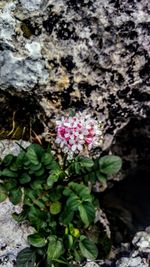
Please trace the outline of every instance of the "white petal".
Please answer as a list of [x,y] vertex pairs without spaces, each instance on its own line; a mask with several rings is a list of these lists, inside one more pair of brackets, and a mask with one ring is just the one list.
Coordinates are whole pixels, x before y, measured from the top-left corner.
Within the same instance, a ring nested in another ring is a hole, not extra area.
[[59,137],[57,138],[56,138],[55,142],[58,144],[62,141]]
[[71,124],[68,122],[64,122],[64,126],[69,127],[71,127]]
[[84,138],[85,137],[81,134],[80,133],[79,137],[82,141]]
[[79,145],[77,146],[79,151],[82,151],[83,150],[83,146],[81,144],[77,144]]
[[70,135],[71,134],[67,133],[63,136],[66,138],[70,137]]
[[78,147],[74,144],[71,148],[71,149],[74,153],[75,151],[77,148]]
[[69,144],[74,144],[74,139],[70,139],[69,142]]

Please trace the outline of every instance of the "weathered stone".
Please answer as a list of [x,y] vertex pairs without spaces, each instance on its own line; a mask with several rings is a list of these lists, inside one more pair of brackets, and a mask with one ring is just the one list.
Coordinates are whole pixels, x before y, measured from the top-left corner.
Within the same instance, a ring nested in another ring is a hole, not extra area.
[[7,154],[12,154],[16,156],[19,154],[20,150],[20,146],[17,144],[19,144],[23,147],[25,148],[29,146],[30,144],[31,143],[21,140],[14,141],[10,140],[0,140],[0,158],[4,158]]
[[[33,228],[31,227],[26,223],[18,224],[12,217],[12,213],[17,212],[18,214],[21,210],[21,205],[14,206],[8,199],[1,203],[0,204],[0,266],[7,267],[13,267],[16,259],[16,257],[19,252],[19,251],[28,246],[27,240],[27,236],[32,233],[33,233]],[[15,142],[16,141],[3,140],[4,141],[0,141],[0,152],[1,158],[5,157],[7,154],[11,153],[15,155],[19,154],[20,148]],[[29,146],[29,142],[21,141],[17,141],[19,143],[24,147],[25,147]]]
[[[0,84],[4,87],[10,87],[8,86],[15,88],[20,91],[21,90],[25,90],[28,88],[30,91],[37,83],[42,84],[46,83],[46,82],[48,75],[46,71],[47,70],[44,70],[43,62],[41,61],[35,61],[30,59],[26,59],[18,57],[15,57],[12,52],[6,50],[6,51],[2,52],[0,56],[0,64],[2,65],[1,70],[1,77]],[[37,57],[35,50],[33,55],[34,59],[36,54]]]
[[0,37],[1,81],[1,89],[7,91],[23,91],[30,92],[34,91],[34,95],[39,101],[48,116],[57,114],[62,109],[66,109],[72,107],[78,110],[87,109],[104,122],[105,140],[105,148],[111,143],[116,132],[127,124],[130,117],[143,117],[148,116],[150,105],[149,77],[148,73],[149,63],[149,48],[150,40],[148,35],[149,23],[149,17],[148,13],[149,5],[149,1],[132,1],[124,0],[120,2],[107,0],[94,0],[82,1],[78,0],[48,1],[34,0],[30,1],[26,0],[6,1],[2,0],[0,5],[1,13],[0,23],[1,25]]
[[15,27],[16,23],[15,22],[15,18],[14,18],[12,13],[11,12],[15,9],[15,5],[16,6],[14,2],[7,3],[5,6],[4,1],[2,1],[2,3],[0,5],[1,10],[0,15],[0,39],[4,40],[2,41],[4,42],[9,40],[10,42],[12,38],[12,37],[15,33]]
[[[21,92],[29,93],[32,101],[33,95],[37,99],[47,115],[53,117],[62,111],[71,107],[80,110],[86,109],[104,123],[105,142],[103,150],[109,148],[113,140],[116,133],[120,134],[119,130],[129,123],[131,117],[139,119],[149,117],[150,113],[149,64],[149,48],[150,42],[149,35],[149,0],[139,1],[133,1],[125,0],[121,1],[101,0],[51,0],[47,1],[35,0],[2,0],[0,3],[0,56],[0,86],[4,93],[10,92],[14,94]],[[138,149],[135,151],[134,142],[134,133],[131,139],[132,147],[132,155],[138,165],[137,157]],[[139,148],[141,140],[137,142]],[[125,152],[122,147],[121,154]],[[118,149],[114,150],[118,155]],[[128,169],[127,165],[123,167]],[[130,126],[128,130],[130,133]]]
[[40,8],[43,2],[43,0],[21,0],[22,7],[28,10],[29,11],[33,11],[40,10]]

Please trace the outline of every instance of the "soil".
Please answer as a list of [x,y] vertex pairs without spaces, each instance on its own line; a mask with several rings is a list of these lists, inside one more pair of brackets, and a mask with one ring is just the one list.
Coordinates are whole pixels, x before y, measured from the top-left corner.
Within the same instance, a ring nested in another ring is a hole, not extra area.
[[37,135],[39,135],[43,132],[44,128],[43,122],[44,120],[44,112],[41,107],[38,103],[34,96],[31,98],[27,93],[23,94],[23,93],[15,95],[1,91],[0,92],[0,111],[1,115],[0,120],[0,138],[1,140],[6,139],[13,139],[17,140],[21,139],[25,140],[30,141]]

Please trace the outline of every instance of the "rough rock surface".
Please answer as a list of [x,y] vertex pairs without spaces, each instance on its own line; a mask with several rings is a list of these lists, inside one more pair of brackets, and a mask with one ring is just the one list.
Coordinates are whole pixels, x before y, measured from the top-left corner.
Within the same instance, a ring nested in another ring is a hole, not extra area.
[[150,94],[148,68],[149,70],[149,47],[150,43],[149,32],[150,19],[148,12],[150,5],[149,0],[140,1],[136,0],[131,1],[127,0],[120,1],[116,0],[56,0],[20,0],[2,0],[0,4],[0,70],[1,76],[0,85],[1,89],[14,94],[19,91],[34,94],[48,115],[56,114],[62,109],[73,107],[79,109],[83,109],[87,108],[104,121],[107,141],[118,129],[127,123],[129,117],[144,117],[149,115]]
[[150,265],[150,227],[149,227],[145,229],[145,231],[138,232],[135,236],[132,241],[132,243],[134,247],[132,250],[128,250],[129,254],[128,256],[125,256],[120,259],[116,262],[116,266],[119,267],[149,267]]
[[[150,15],[149,17],[150,4],[149,0],[75,0],[0,0],[0,86],[1,94],[9,94],[18,95],[23,97],[27,95],[36,98],[48,116],[53,117],[61,111],[72,107],[78,110],[87,109],[104,122],[105,140],[105,147],[109,146],[115,134],[128,123],[131,117],[142,120],[143,125],[140,131],[139,137],[135,143],[135,138],[139,129],[139,124],[135,125],[134,131],[132,121],[125,135],[123,131],[121,138],[117,140],[117,145],[113,148],[115,153],[126,156],[129,160],[130,155],[125,149],[130,147],[132,151],[131,156],[131,160],[135,159],[136,164],[138,164],[137,156],[143,154],[143,146],[145,147],[144,154],[140,157],[145,158],[145,152],[149,154],[148,146],[141,142],[145,137],[145,132],[143,133],[145,126],[144,118],[148,118],[146,124],[149,129],[150,103],[149,56],[150,37],[149,37]],[[126,142],[124,136],[128,137],[130,129],[133,137]],[[149,144],[150,134],[146,134],[147,145]],[[123,267],[122,263],[117,262],[118,266]],[[127,267],[128,257],[124,261]],[[128,169],[128,163],[123,168]],[[5,266],[9,266],[8,262]]]
[[2,159],[8,154],[12,154],[16,156],[19,154],[20,150],[19,144],[20,145],[25,148],[29,146],[30,143],[22,140],[13,141],[11,140],[0,140],[0,158],[2,158]]
[[100,261],[94,262],[90,262],[90,261],[85,264],[84,267],[99,267],[97,266],[104,267],[149,267],[150,265],[150,227],[149,227],[144,230],[146,231],[138,232],[137,232],[132,241],[132,244],[122,244],[122,246],[116,251],[116,255],[114,259],[112,260]]
[[[27,223],[19,224],[13,220],[12,215],[12,213],[17,212],[18,214],[21,210],[21,206],[20,205],[14,206],[7,198],[7,200],[1,203],[0,204],[0,266],[7,267],[14,267],[16,257],[19,252],[19,251],[28,246],[27,241],[27,236],[32,233],[33,233],[33,229],[26,224]],[[15,155],[19,154],[20,149],[18,145],[14,142],[12,141],[2,140],[4,141],[0,141],[0,155],[1,159],[9,153],[13,153]],[[26,147],[30,144],[27,142],[21,141],[19,143],[24,147]]]

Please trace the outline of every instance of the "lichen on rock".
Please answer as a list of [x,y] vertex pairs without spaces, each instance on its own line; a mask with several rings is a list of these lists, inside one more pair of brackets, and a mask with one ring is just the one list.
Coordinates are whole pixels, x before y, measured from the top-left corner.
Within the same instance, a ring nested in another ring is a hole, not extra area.
[[21,2],[23,8],[27,9],[29,11],[33,11],[40,10],[41,6],[43,2],[43,0],[23,0],[19,1]]
[[[47,71],[44,69],[44,65],[42,61],[40,60],[36,60],[36,61],[29,58],[26,58],[14,56],[14,54],[8,50],[4,50],[0,55],[1,72],[1,76],[0,85],[4,88],[12,87],[19,91],[22,90],[32,90],[37,83],[44,85],[47,81],[48,75]],[[34,55],[33,57],[37,59],[37,55],[35,51],[34,53],[33,51]]]
[[7,91],[13,88],[13,92],[18,91],[34,92],[41,105],[49,116],[57,114],[62,109],[66,109],[72,107],[78,110],[83,109],[87,109],[98,117],[103,119],[105,126],[105,137],[111,141],[118,130],[126,125],[131,117],[147,117],[149,110],[149,77],[148,73],[149,63],[149,45],[150,43],[148,34],[149,24],[148,10],[149,4],[149,0],[141,1],[127,1],[94,0],[82,1],[78,0],[46,1],[11,0],[9,1],[1,1],[0,7],[1,11],[0,22],[1,28],[0,33],[1,85],[1,89]]

